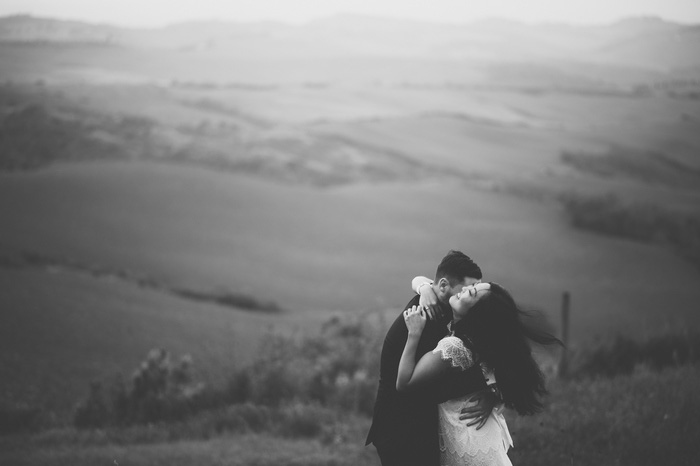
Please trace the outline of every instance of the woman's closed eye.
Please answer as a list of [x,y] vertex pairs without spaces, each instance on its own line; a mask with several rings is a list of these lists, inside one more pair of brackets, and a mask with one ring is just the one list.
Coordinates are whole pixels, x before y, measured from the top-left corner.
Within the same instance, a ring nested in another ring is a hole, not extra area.
[[473,286],[464,286],[461,291],[457,293],[456,297],[459,299],[461,298],[462,294],[467,294],[470,296],[475,296],[477,292],[476,288],[472,285]]

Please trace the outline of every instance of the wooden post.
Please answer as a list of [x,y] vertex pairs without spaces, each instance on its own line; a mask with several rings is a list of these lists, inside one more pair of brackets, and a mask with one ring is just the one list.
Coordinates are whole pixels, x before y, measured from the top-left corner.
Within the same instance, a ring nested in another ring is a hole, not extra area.
[[564,345],[561,355],[558,373],[559,377],[565,378],[568,374],[568,356],[569,334],[569,324],[570,302],[570,295],[568,291],[563,293],[561,315],[561,340]]

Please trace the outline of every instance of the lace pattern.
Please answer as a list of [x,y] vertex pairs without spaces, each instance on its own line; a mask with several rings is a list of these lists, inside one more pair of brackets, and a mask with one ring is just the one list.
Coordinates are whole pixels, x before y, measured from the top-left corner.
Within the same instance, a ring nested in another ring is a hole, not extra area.
[[442,360],[448,360],[453,368],[458,368],[461,370],[465,370],[473,366],[474,360],[472,353],[464,344],[460,338],[455,336],[447,336],[438,342],[437,347],[431,352],[436,353],[440,353]]
[[[506,453],[513,443],[504,418],[500,411],[494,409],[486,423],[481,429],[477,430],[475,426],[468,427],[465,422],[458,418],[462,408],[473,406],[475,402],[470,401],[471,395],[442,402],[438,407],[440,422],[439,434],[440,450],[440,466],[513,466]],[[442,360],[449,360],[452,367],[465,370],[475,365],[475,356],[464,344],[460,338],[455,336],[447,336],[440,341],[432,353],[440,353]],[[482,363],[480,367],[487,379],[493,378],[493,373]]]
[[440,466],[513,466],[507,455],[508,448],[512,446],[512,441],[504,417],[497,410],[493,411],[486,424],[478,431],[475,426],[467,427],[464,422],[459,420],[459,414],[462,408],[473,405],[468,399],[469,397],[447,401],[439,405],[440,427],[439,431],[440,453]]

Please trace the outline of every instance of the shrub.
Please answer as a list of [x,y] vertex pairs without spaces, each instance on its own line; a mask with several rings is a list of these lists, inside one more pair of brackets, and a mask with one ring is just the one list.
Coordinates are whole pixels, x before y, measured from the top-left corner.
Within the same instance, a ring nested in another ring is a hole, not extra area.
[[249,403],[232,405],[199,413],[186,421],[180,423],[175,427],[164,427],[171,430],[170,435],[171,439],[178,438],[205,438],[226,432],[233,433],[254,433],[269,430],[273,427],[273,418],[277,424],[280,416],[274,414],[270,408]]
[[[165,422],[176,424],[189,419],[196,435],[213,435],[222,431],[253,432],[270,429],[279,435],[309,437],[322,435],[324,422],[333,422],[328,413],[338,409],[345,413],[371,415],[376,393],[379,347],[383,335],[363,317],[345,319],[333,318],[324,325],[319,335],[301,338],[272,335],[266,338],[256,360],[251,365],[235,371],[226,386],[220,389],[207,389],[203,384],[195,382],[191,375],[191,360],[186,356],[175,364],[163,349],[152,350],[127,383],[119,377],[105,391],[100,384],[93,384],[88,398],[76,407],[74,422],[77,428],[96,428]],[[187,427],[179,427],[172,435],[186,435]],[[273,412],[277,422],[272,422]]]
[[109,396],[105,394],[100,383],[93,383],[88,398],[77,406],[74,417],[74,424],[79,428],[97,428],[109,425],[122,425],[180,420],[190,415],[203,405],[215,404],[217,397],[205,391],[204,384],[193,382],[191,374],[191,357],[183,356],[176,364],[171,361],[169,353],[161,349],[155,349],[150,351],[147,357],[133,374],[130,388],[120,377],[112,384]]
[[252,398],[253,392],[251,371],[247,368],[235,372],[228,382],[224,397],[227,402],[232,403],[242,403]]
[[90,389],[90,393],[87,399],[76,407],[74,418],[74,423],[77,428],[100,428],[110,423],[111,419],[111,414],[102,389],[102,385],[98,382],[92,382]]
[[610,377],[622,374],[630,374],[637,366],[646,366],[652,369],[659,370],[667,367],[700,362],[700,334],[677,335],[669,334],[651,337],[643,341],[638,341],[618,335],[612,343],[604,344],[596,348],[581,352],[577,357],[578,361],[571,375],[578,376],[603,376]]
[[375,398],[378,369],[379,342],[382,335],[363,318],[351,318],[345,319],[333,318],[324,325],[319,335],[300,339],[272,335],[266,340],[259,356],[250,366],[235,373],[228,383],[226,399],[232,402],[250,401],[268,406],[277,406],[291,402],[316,403],[322,406],[334,407],[357,413],[371,414]]
[[301,437],[306,438],[315,437],[319,435],[325,425],[332,423],[332,419],[329,414],[317,405],[312,404],[310,405],[297,402],[281,410],[281,418],[276,430],[278,435],[295,438]]
[[628,374],[632,372],[639,358],[640,353],[639,346],[633,341],[621,336],[617,336],[613,344],[609,347],[601,347],[596,349],[585,355],[579,367],[575,372],[584,375],[595,375],[614,376],[618,374]]

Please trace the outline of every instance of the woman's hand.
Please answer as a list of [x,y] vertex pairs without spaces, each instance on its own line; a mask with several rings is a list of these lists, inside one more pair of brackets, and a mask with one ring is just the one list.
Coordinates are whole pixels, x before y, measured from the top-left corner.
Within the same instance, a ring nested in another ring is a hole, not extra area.
[[417,336],[421,335],[426,323],[427,319],[425,311],[421,307],[417,306],[412,306],[412,307],[404,311],[404,319],[408,330],[408,334],[411,335]]
[[399,363],[396,384],[397,391],[401,391],[409,388],[416,365],[416,350],[424,327],[426,323],[426,314],[419,306],[413,306],[404,311],[403,315],[408,331],[408,336]]
[[419,301],[419,305],[426,313],[428,318],[433,319],[439,316],[440,310],[440,305],[437,296],[434,291],[432,286],[428,282],[419,287],[418,293],[420,296]]

